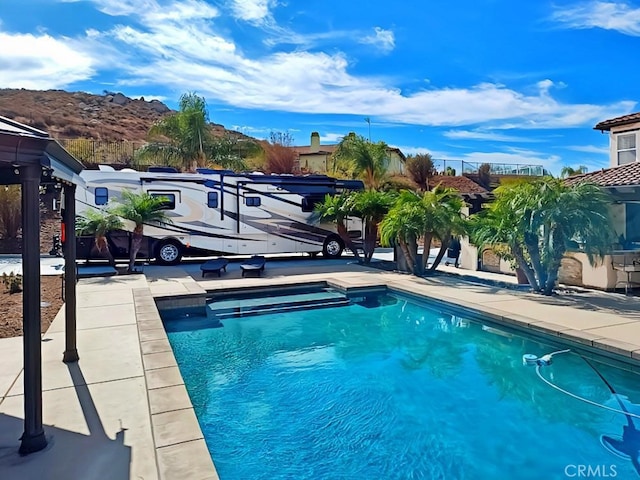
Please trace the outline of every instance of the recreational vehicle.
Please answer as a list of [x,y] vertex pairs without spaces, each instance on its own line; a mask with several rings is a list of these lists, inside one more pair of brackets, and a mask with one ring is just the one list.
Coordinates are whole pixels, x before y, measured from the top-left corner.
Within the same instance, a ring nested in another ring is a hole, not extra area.
[[[313,255],[320,253],[329,258],[339,258],[344,248],[344,243],[337,234],[335,226],[329,223],[320,223],[313,209],[327,195],[363,189],[362,182],[355,180],[340,180],[321,175],[299,177],[288,175],[240,174],[230,171],[198,169],[196,173],[179,173],[166,168],[153,168],[144,173],[128,169],[117,171],[110,167],[102,167],[98,170],[85,170],[80,174],[85,183],[76,193],[76,211],[79,216],[89,209],[102,209],[118,201],[122,191],[126,189],[165,198],[168,223],[144,225],[144,233],[148,240],[140,253],[163,264],[179,263],[183,255],[210,254],[260,254],[306,252]],[[126,256],[128,233],[120,232],[109,235],[116,256]],[[360,236],[361,224],[358,218],[349,229],[353,236]]]

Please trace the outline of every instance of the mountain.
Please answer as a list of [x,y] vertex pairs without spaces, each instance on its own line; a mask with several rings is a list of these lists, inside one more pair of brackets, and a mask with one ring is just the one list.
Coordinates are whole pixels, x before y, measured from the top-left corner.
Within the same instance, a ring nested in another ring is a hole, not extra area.
[[[99,95],[82,92],[68,92],[61,90],[38,91],[21,89],[0,89],[0,115],[45,131],[57,139],[69,139],[86,138],[105,141],[130,141],[141,142],[146,140],[148,130],[153,124],[174,111],[158,100],[131,99],[121,93],[109,92]],[[239,132],[227,130],[221,125],[211,124],[214,135],[219,136],[227,134],[240,138],[250,139]]]

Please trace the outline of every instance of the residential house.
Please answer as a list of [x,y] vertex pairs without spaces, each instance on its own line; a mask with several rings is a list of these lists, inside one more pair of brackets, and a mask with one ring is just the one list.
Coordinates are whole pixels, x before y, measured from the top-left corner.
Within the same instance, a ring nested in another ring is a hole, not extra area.
[[[298,162],[300,170],[307,173],[322,174],[331,174],[332,164],[331,158],[336,149],[339,144],[320,144],[320,136],[318,132],[311,132],[310,145],[290,147],[298,154]],[[388,147],[387,151],[389,158],[389,165],[387,171],[390,174],[403,174],[406,157],[399,148]]]
[[640,143],[640,112],[618,117],[600,122],[593,128],[602,132],[609,132],[610,144],[610,166],[612,167],[640,161],[640,155],[637,147]]
[[[583,253],[572,253],[567,256],[576,260],[576,263],[564,258],[560,281],[564,283],[594,287],[608,290],[635,284],[640,285],[640,161],[634,161],[613,167],[571,177],[565,180],[569,185],[589,181],[600,186],[611,195],[613,202],[610,208],[613,225],[618,243],[602,264],[594,268],[589,265]],[[614,154],[616,161],[619,153],[616,148]]]

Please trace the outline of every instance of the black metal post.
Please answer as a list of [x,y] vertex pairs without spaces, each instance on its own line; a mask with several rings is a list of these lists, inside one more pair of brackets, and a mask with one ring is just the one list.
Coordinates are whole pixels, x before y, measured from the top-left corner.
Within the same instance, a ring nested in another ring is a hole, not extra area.
[[47,443],[43,429],[42,412],[41,312],[40,287],[40,243],[39,186],[41,175],[41,168],[39,164],[20,167],[22,202],[22,257],[23,279],[23,335],[24,379],[24,432],[21,438],[20,454],[27,454],[38,451],[46,447]]
[[65,293],[64,297],[65,307],[65,350],[63,356],[63,362],[68,363],[79,361],[76,342],[76,322],[77,318],[76,297],[76,287],[77,277],[76,262],[75,209],[75,193],[76,189],[75,185],[66,185],[64,188],[64,212],[63,216],[65,241],[64,255],[65,261],[64,289]]

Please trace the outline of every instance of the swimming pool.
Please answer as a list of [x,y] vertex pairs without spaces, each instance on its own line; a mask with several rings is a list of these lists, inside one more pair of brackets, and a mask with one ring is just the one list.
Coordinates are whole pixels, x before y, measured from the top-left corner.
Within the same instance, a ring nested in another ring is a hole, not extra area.
[[214,462],[222,480],[291,478],[296,479],[424,478],[429,479],[544,479],[580,477],[603,478],[639,478],[629,456],[637,456],[640,445],[640,420],[616,411],[640,414],[640,386],[635,373],[593,356],[586,360],[574,352],[557,354],[551,365],[537,367],[542,377],[570,394],[549,387],[536,373],[536,367],[523,366],[523,354],[545,355],[562,347],[522,336],[394,293],[363,294],[340,304],[339,295],[315,296],[306,292],[304,301],[296,302],[294,295],[267,300],[236,298],[213,303],[208,315],[187,310],[163,316],[167,333]]

